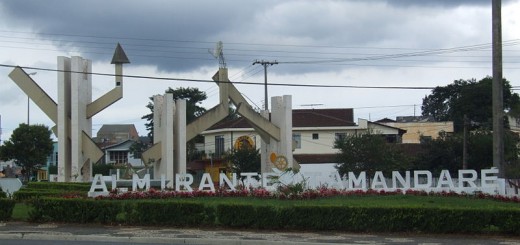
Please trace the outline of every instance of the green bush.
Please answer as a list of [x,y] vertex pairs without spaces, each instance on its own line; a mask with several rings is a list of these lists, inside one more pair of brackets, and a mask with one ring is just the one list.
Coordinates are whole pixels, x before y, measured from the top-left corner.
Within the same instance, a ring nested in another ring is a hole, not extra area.
[[463,209],[417,208],[366,207],[326,206],[289,206],[277,208],[273,206],[262,206],[223,204],[217,206],[216,212],[218,223],[224,226],[248,228],[284,228],[302,230],[336,230],[356,232],[421,232],[444,233],[472,233],[489,231],[493,227],[497,227],[502,233],[520,234],[520,210],[505,210],[498,212],[493,210]]
[[8,195],[4,192],[3,191],[0,187],[0,198],[6,198],[7,196]]
[[266,228],[271,229],[280,227],[282,223],[279,216],[278,211],[275,207],[269,206],[256,206],[240,204],[241,205],[233,204],[221,204],[216,206],[216,215],[218,224],[230,227],[243,227]]
[[10,219],[12,215],[14,207],[16,203],[14,200],[4,198],[0,198],[0,221],[6,221]]
[[33,209],[30,214],[30,219],[36,221],[87,223],[93,222],[102,223],[122,223],[132,225],[154,225],[187,226],[214,225],[226,227],[273,229],[317,230],[333,230],[353,232],[417,232],[440,233],[468,233],[497,232],[520,235],[520,210],[515,208],[478,208],[460,207],[456,208],[422,207],[372,207],[325,205],[312,205],[295,203],[294,205],[245,204],[225,203],[212,204],[210,202],[193,199],[119,200],[74,199],[41,197],[32,200]]
[[109,176],[110,174],[110,170],[115,168],[114,165],[110,164],[95,164],[92,166],[93,176],[97,174],[101,174],[104,176]]
[[26,188],[29,189],[55,189],[65,191],[82,191],[87,192],[90,190],[91,184],[92,183],[80,182],[77,183],[73,182],[29,182]]
[[215,216],[207,213],[208,211],[202,203],[193,202],[183,202],[167,200],[140,200],[138,201],[126,202],[124,210],[124,215],[126,218],[126,222],[130,224],[147,225],[172,225],[176,226],[197,225],[211,223],[214,221],[206,219]]
[[121,207],[122,202],[104,200],[86,199],[82,199],[76,198],[72,199],[56,198],[39,198],[32,200],[31,204],[33,208],[29,214],[30,220],[35,221],[53,221],[60,222],[83,223],[115,223],[117,216],[122,209]]

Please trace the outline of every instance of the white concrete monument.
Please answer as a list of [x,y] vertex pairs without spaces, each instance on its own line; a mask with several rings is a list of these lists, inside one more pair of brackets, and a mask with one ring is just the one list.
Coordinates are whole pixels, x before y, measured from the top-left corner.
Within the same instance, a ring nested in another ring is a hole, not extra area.
[[91,61],[78,56],[70,57],[58,57],[58,104],[19,66],[8,75],[41,109],[56,125],[53,129],[58,138],[58,182],[79,182],[91,180],[92,164],[98,161],[104,154],[91,139],[92,123],[92,117],[123,97],[122,79],[122,65],[130,62],[121,47],[118,43],[112,61],[115,66],[115,88],[92,102],[92,75]]
[[154,96],[154,145],[142,154],[142,160],[147,163],[154,163],[154,176],[165,174],[170,187],[174,185],[176,174],[186,174],[186,142],[194,138],[200,133],[228,116],[229,112],[229,102],[233,103],[237,109],[238,114],[245,118],[262,138],[262,172],[272,172],[273,166],[281,170],[293,167],[292,146],[292,104],[290,95],[272,98],[272,120],[270,121],[265,117],[253,109],[233,84],[229,81],[226,68],[221,67],[212,79],[219,85],[220,103],[186,126],[185,111],[185,101],[173,101],[172,95]]

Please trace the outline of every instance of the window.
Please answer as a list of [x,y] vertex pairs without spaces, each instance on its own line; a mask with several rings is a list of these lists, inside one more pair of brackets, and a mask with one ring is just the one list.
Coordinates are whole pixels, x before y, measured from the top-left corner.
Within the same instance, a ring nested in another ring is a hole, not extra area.
[[127,163],[128,161],[128,151],[110,151],[109,156],[110,154],[110,162],[117,164]]
[[222,135],[219,135],[215,136],[215,156],[216,158],[220,158],[224,153],[224,136]]
[[315,140],[319,139],[319,134],[317,133],[313,133],[312,135],[312,139]]
[[292,138],[293,144],[293,148],[296,149],[301,149],[301,134],[299,133],[293,133]]
[[344,140],[346,137],[346,133],[335,133],[335,138],[336,142],[338,140]]

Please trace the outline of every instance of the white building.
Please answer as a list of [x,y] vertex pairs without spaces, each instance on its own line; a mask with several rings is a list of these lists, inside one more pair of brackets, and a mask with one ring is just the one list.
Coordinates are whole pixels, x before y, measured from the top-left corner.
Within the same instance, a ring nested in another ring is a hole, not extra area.
[[[339,150],[334,148],[334,143],[337,138],[341,138],[352,134],[372,132],[372,133],[384,135],[388,142],[400,143],[402,135],[407,131],[401,129],[370,121],[363,119],[359,119],[357,124],[353,122],[353,109],[297,109],[293,111],[293,138],[294,158],[301,163],[330,163],[335,162],[335,157]],[[239,147],[242,144],[249,144],[257,148],[260,147],[261,139],[245,119],[239,118],[233,120],[223,121],[213,126],[202,133],[205,139],[205,153],[215,159],[221,158],[222,154],[231,149]]]

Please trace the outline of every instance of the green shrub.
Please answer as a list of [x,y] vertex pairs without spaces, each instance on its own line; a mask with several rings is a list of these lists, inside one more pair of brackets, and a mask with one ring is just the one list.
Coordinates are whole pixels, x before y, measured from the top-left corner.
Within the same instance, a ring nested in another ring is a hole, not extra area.
[[77,182],[79,183],[71,182],[31,182],[27,185],[26,189],[55,189],[65,191],[82,191],[86,192],[90,191],[91,183],[83,182]]
[[31,221],[52,221],[78,223],[114,223],[118,214],[121,210],[121,202],[104,200],[86,199],[81,199],[77,198],[73,199],[55,198],[40,198],[32,200],[31,204],[33,208],[29,214]]
[[520,211],[518,210],[501,210],[493,212],[492,223],[495,226],[499,227],[501,232],[505,233],[517,235],[520,235]]
[[514,208],[484,208],[466,207],[450,208],[428,207],[378,207],[300,204],[296,202],[292,205],[279,205],[261,203],[237,204],[231,199],[226,203],[216,203],[194,199],[116,200],[76,199],[42,197],[34,199],[31,203],[33,208],[30,214],[30,219],[36,221],[87,223],[93,222],[102,223],[123,223],[131,225],[154,225],[187,226],[213,225],[229,227],[272,229],[319,230],[333,230],[353,232],[417,232],[440,233],[468,233],[497,232],[520,235],[520,209]]
[[218,223],[224,226],[248,228],[284,228],[302,230],[336,230],[358,232],[420,232],[443,233],[472,233],[489,231],[491,227],[496,227],[504,233],[520,234],[520,210],[504,210],[498,213],[494,210],[430,208],[355,207],[337,206],[286,206],[278,208],[271,206],[261,206],[224,204],[217,206],[216,213]]
[[109,176],[110,174],[110,170],[115,168],[114,165],[110,164],[94,164],[92,167],[92,171],[93,171],[92,175],[101,174],[104,176]]
[[3,191],[0,187],[0,198],[6,198],[7,196],[8,195],[4,192]]
[[6,221],[10,219],[12,215],[14,207],[16,203],[14,200],[4,198],[0,198],[0,221]]
[[234,227],[253,227],[255,221],[254,218],[256,216],[254,207],[251,205],[239,204],[241,205],[225,204],[221,204],[216,207],[216,216],[219,223],[225,226]]
[[131,202],[126,202],[124,210],[127,223],[137,225],[173,225],[177,226],[196,225],[211,223],[214,222],[211,220],[207,220],[208,216],[210,219],[213,215],[207,213],[209,210],[202,203],[192,202],[183,202],[167,200],[136,200]]

